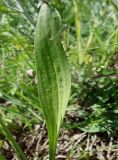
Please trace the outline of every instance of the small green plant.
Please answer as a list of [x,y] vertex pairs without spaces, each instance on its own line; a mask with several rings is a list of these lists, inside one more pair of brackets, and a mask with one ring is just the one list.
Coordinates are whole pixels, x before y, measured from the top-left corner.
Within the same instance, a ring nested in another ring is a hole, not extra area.
[[38,88],[40,100],[41,105],[43,114],[46,121],[48,131],[49,143],[49,158],[50,160],[54,160],[55,158],[56,148],[58,135],[60,126],[62,122],[68,101],[70,93],[71,83],[71,79],[67,57],[62,46],[60,38],[60,18],[59,13],[54,9],[47,5],[49,4],[44,3],[41,7],[36,28],[35,43],[36,64],[37,66]]

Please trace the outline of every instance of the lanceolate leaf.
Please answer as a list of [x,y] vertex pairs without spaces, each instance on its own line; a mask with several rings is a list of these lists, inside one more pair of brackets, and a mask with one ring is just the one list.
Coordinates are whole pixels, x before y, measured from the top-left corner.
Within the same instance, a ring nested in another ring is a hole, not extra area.
[[50,160],[54,160],[56,149],[57,139],[60,126],[61,123],[63,119],[70,93],[71,83],[71,79],[67,57],[62,46],[60,38],[60,17],[58,12],[54,9],[50,8],[47,4],[43,4],[40,10],[40,12],[38,18],[36,29],[35,42],[35,46],[36,62],[37,66],[38,88],[40,100],[40,101],[44,117],[45,118],[48,130],[49,142],[49,148]]

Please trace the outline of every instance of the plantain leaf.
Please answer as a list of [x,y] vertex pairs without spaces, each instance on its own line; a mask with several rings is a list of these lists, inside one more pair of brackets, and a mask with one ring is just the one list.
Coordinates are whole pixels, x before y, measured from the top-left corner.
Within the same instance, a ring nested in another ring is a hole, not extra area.
[[70,93],[71,85],[71,77],[69,69],[69,64],[60,39],[60,17],[58,12],[54,9],[50,8],[47,4],[43,4],[40,10],[37,23],[36,29],[35,40],[34,39],[35,46],[36,62],[37,68],[38,88],[40,101],[44,117],[45,118],[48,131],[49,143],[49,150],[50,160],[54,160],[56,149],[58,134],[60,126],[62,122],[68,101]]

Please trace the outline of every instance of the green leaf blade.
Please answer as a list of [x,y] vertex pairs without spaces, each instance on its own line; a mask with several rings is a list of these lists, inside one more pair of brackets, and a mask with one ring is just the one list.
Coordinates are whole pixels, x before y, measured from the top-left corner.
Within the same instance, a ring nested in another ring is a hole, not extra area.
[[45,118],[48,130],[49,141],[50,149],[50,160],[53,160],[55,155],[58,134],[61,122],[62,122],[70,94],[71,84],[71,77],[69,69],[69,64],[60,39],[60,18],[58,12],[55,10],[50,9],[48,5],[47,4],[43,4],[40,11],[39,15],[36,29],[35,44],[35,50],[37,66],[37,67],[38,88],[40,100],[43,112],[44,118]]

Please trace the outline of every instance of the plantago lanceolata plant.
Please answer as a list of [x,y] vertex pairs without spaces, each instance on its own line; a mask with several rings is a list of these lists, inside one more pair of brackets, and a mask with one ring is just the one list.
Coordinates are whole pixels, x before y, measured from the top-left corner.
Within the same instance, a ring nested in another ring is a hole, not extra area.
[[60,125],[63,119],[70,93],[71,83],[71,78],[70,74],[68,61],[62,45],[61,43],[60,36],[60,18],[59,14],[57,10],[50,8],[47,3],[46,5],[45,2],[41,7],[36,28],[35,43],[35,48],[36,60],[37,68],[38,86],[39,96],[43,114],[46,121],[48,131],[49,143],[49,154],[50,160],[54,160],[55,158],[56,149],[57,141]]

